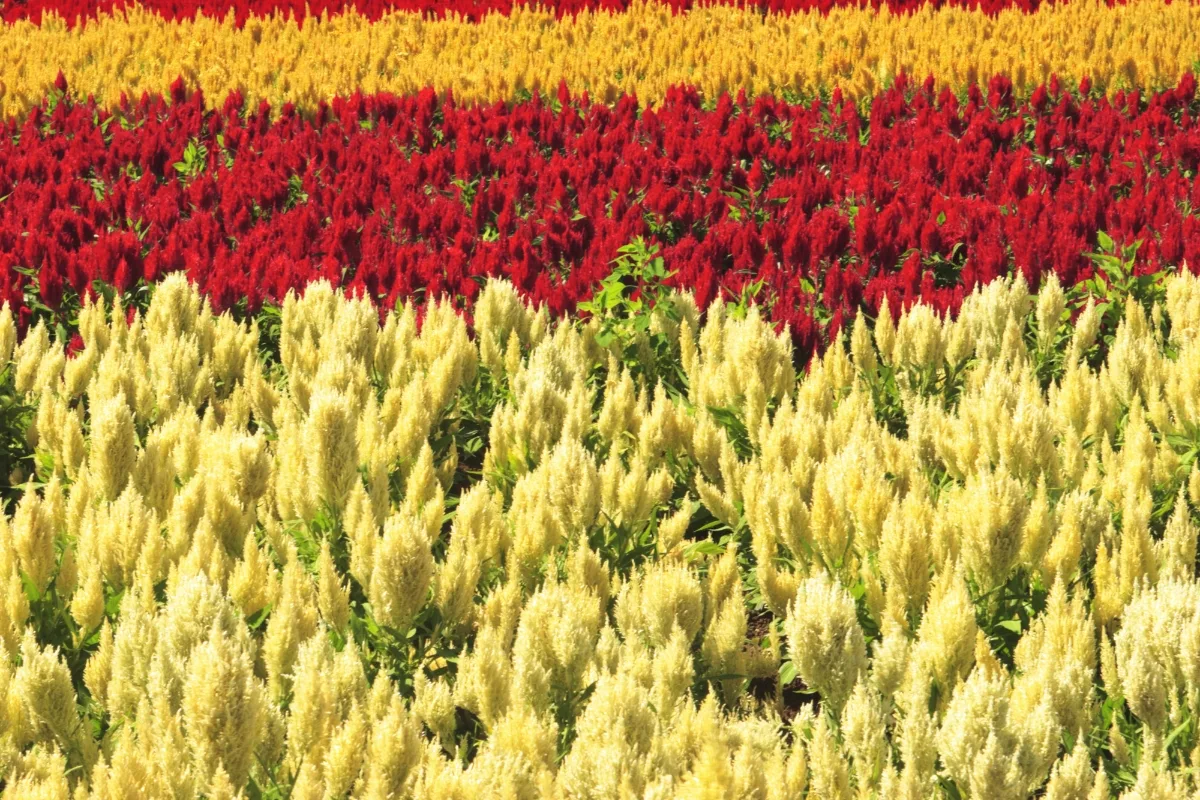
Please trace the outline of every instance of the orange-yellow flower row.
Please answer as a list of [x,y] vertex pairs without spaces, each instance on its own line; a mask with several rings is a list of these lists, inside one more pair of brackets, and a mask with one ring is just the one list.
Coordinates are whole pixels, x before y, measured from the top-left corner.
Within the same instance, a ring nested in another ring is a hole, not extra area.
[[657,103],[671,85],[692,84],[710,97],[724,90],[807,95],[837,87],[853,98],[869,97],[901,71],[958,88],[997,73],[1009,75],[1019,87],[1030,87],[1055,75],[1072,82],[1086,75],[1103,87],[1168,88],[1200,57],[1200,4],[1141,0],[1110,8],[1097,0],[1074,0],[1026,13],[1012,9],[992,16],[959,8],[925,9],[905,16],[865,8],[771,16],[729,6],[704,7],[676,15],[667,5],[638,3],[622,13],[588,12],[559,20],[551,13],[518,8],[510,16],[490,15],[479,22],[423,19],[412,13],[390,13],[373,22],[353,12],[299,25],[278,17],[251,19],[241,28],[232,20],[171,21],[138,8],[73,27],[53,16],[36,25],[26,20],[0,26],[0,110],[7,116],[23,113],[44,95],[61,69],[73,90],[114,105],[122,93],[163,92],[179,77],[203,89],[213,103],[238,88],[252,101],[290,102],[301,108],[353,91],[408,93],[429,86],[467,100],[496,101],[525,91],[552,90],[564,79],[571,88],[605,100],[632,91],[644,102]]

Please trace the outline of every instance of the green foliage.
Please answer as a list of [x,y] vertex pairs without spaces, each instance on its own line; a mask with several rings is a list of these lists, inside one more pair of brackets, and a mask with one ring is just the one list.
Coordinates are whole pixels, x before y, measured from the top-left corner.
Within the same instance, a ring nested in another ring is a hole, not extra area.
[[1079,306],[1090,296],[1095,299],[1101,318],[1100,336],[1105,345],[1110,345],[1120,322],[1124,317],[1126,306],[1129,300],[1137,301],[1147,311],[1165,299],[1167,270],[1157,270],[1151,273],[1137,274],[1135,269],[1136,255],[1142,244],[1141,239],[1130,245],[1118,246],[1107,233],[1098,230],[1097,237],[1099,251],[1084,254],[1096,266],[1096,274],[1076,286],[1070,294]]
[[601,319],[601,325],[595,341],[603,347],[628,345],[641,333],[647,332],[650,327],[652,307],[668,292],[663,284],[668,275],[657,245],[647,245],[642,237],[637,237],[633,242],[620,248],[618,258],[613,261],[614,267],[590,300],[580,304],[581,309]]
[[186,146],[181,161],[175,162],[172,167],[185,183],[189,182],[203,173],[207,164],[208,150],[207,146],[192,138]]
[[[743,285],[736,300],[726,302],[727,314],[734,319],[744,319],[752,306],[757,305],[760,301],[766,282],[763,278]],[[772,302],[775,297],[771,297]]]
[[303,190],[303,177],[297,174],[289,177],[288,182],[288,196],[284,205],[284,211],[289,210],[299,205],[308,201],[309,197],[307,193]]
[[595,338],[597,344],[612,351],[627,369],[650,380],[662,379],[675,387],[682,385],[682,372],[673,343],[665,331],[651,329],[655,314],[670,322],[679,323],[680,315],[670,297],[671,292],[664,282],[675,273],[667,272],[658,244],[649,244],[640,236],[619,249],[612,271],[603,279],[590,300],[579,304],[579,309],[599,321],[599,329]]

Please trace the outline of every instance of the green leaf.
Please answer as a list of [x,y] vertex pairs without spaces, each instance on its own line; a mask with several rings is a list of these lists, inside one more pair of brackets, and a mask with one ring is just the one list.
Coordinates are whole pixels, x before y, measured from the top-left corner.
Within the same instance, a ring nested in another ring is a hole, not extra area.
[[1163,746],[1164,751],[1168,749],[1172,743],[1184,733],[1191,725],[1192,720],[1190,714],[1179,725],[1174,728],[1164,741]]
[[124,594],[123,590],[108,597],[105,602],[105,615],[115,618],[119,613],[122,598]]
[[782,663],[779,670],[779,681],[782,686],[788,686],[794,681],[798,673],[796,665],[793,661],[789,660]]
[[710,539],[695,542],[687,546],[684,550],[685,556],[689,558],[694,555],[706,555],[713,556],[723,554],[726,549],[716,542]]
[[252,630],[258,630],[268,618],[271,611],[271,607],[265,607],[247,620],[248,627]]
[[1114,243],[1110,236],[1105,231],[1097,231],[1097,240],[1101,248],[1106,251],[1110,252],[1114,250]]

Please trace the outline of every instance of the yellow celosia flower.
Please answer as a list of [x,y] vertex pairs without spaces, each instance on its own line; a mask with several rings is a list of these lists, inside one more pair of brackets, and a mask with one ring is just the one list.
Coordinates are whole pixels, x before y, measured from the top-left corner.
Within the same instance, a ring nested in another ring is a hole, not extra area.
[[[1105,85],[1156,89],[1172,84],[1190,65],[1196,49],[1194,12],[1185,5],[1139,0],[1115,9],[1094,1],[1048,6],[1031,13],[1013,7],[992,16],[958,7],[924,8],[913,14],[851,8],[763,16],[754,10],[721,5],[670,15],[654,3],[636,4],[622,14],[591,10],[557,20],[551,11],[523,9],[473,22],[458,19],[428,20],[415,13],[391,13],[374,22],[354,13],[307,19],[302,27],[278,17],[259,19],[239,29],[232,19],[168,22],[142,9],[119,12],[70,30],[55,17],[38,26],[23,21],[4,25],[0,48],[11,71],[0,76],[9,91],[1,109],[6,116],[24,111],[41,98],[62,68],[73,91],[114,105],[122,92],[163,91],[180,74],[199,84],[209,102],[220,103],[231,89],[240,89],[252,105],[263,99],[310,109],[349,88],[407,94],[428,86],[453,91],[456,98],[489,102],[510,97],[519,89],[552,90],[562,81],[603,101],[631,91],[644,101],[658,102],[670,86],[692,82],[707,96],[744,87],[750,96],[792,89],[810,93],[839,86],[850,97],[870,96],[895,74],[934,75],[940,84],[959,87],[984,75],[1009,74],[1021,88],[1057,75],[1074,82],[1086,74]],[[1052,53],[1038,46],[1047,40],[1060,43]],[[38,52],[36,63],[22,56]]]

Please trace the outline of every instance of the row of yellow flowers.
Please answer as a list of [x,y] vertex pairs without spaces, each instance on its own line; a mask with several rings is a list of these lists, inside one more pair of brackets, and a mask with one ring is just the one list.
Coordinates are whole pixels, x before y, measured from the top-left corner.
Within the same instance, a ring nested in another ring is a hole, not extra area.
[[407,93],[431,86],[464,99],[490,101],[509,98],[523,90],[552,90],[562,81],[601,100],[634,91],[643,102],[656,103],[672,85],[688,83],[708,95],[745,88],[749,93],[813,93],[838,86],[851,97],[868,97],[900,72],[958,87],[1003,72],[1022,88],[1056,75],[1073,82],[1086,75],[1103,86],[1170,87],[1200,56],[1200,4],[1139,0],[1111,8],[1095,0],[1046,5],[1034,14],[1008,10],[993,17],[957,8],[930,9],[902,16],[874,10],[840,9],[828,14],[767,15],[728,6],[702,8],[678,15],[658,3],[638,4],[625,13],[587,13],[561,20],[546,12],[520,9],[510,16],[490,15],[481,22],[424,19],[412,13],[394,13],[374,22],[353,13],[299,25],[279,17],[254,19],[240,29],[230,19],[171,22],[141,10],[101,18],[73,30],[53,16],[39,25],[23,22],[0,26],[0,108],[7,117],[25,111],[46,93],[61,68],[74,92],[115,105],[122,93],[163,92],[178,77],[202,88],[214,104],[235,88],[251,99],[310,108],[323,99],[357,90]]

